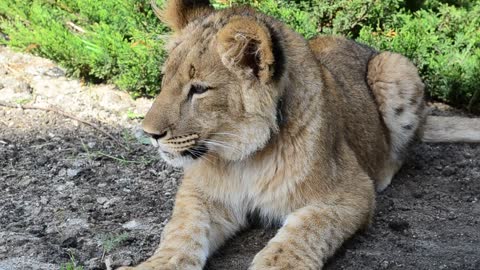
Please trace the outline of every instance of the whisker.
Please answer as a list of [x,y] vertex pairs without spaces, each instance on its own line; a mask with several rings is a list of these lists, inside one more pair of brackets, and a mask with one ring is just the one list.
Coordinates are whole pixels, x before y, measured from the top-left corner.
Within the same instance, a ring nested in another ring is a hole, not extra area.
[[232,145],[228,145],[227,143],[219,141],[216,141],[207,139],[203,141],[205,144],[210,145],[222,147],[226,149],[231,150],[235,153],[239,154],[243,154],[243,151],[237,147],[236,147]]
[[220,132],[218,133],[210,133],[210,135],[227,135],[239,138],[243,141],[246,141],[245,138],[237,134],[230,133],[226,132]]
[[186,149],[186,151],[190,153],[196,157],[201,159],[205,159],[206,160],[212,164],[214,163],[203,155],[209,154],[207,153],[201,153],[196,150],[192,149]]
[[219,146],[223,147],[228,148],[239,151],[240,150],[236,147],[232,145],[230,145],[225,142],[216,140],[206,139],[202,141],[208,144]]

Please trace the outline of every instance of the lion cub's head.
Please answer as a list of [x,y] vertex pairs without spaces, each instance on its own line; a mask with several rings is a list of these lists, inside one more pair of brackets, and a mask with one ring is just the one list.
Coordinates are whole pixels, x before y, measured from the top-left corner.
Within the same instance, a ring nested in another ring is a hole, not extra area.
[[219,158],[233,161],[243,159],[265,146],[272,134],[278,130],[277,115],[277,106],[283,91],[281,87],[284,67],[283,53],[279,38],[280,30],[271,19],[246,8],[229,9],[218,11],[213,10],[208,1],[173,0],[168,2],[161,14],[161,19],[173,29],[174,33],[167,47],[169,55],[164,65],[161,91],[143,122],[144,131],[151,135],[154,146],[158,147],[163,158],[173,166],[183,166],[197,159]]

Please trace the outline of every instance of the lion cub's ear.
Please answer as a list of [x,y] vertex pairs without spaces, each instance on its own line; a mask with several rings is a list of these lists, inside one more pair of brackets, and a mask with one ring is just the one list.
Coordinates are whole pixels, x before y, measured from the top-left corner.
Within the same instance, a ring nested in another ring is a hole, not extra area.
[[190,22],[198,18],[206,15],[213,11],[213,8],[210,4],[209,0],[169,0],[166,4],[163,10],[162,10],[155,4],[155,0],[151,0],[151,5],[153,10],[155,14],[160,20],[166,24],[176,32],[182,29]]
[[248,79],[257,78],[263,83],[269,82],[273,74],[273,65],[275,60],[272,49],[272,40],[268,28],[262,23],[250,18],[238,17],[230,20],[225,27],[220,30],[218,34],[218,51],[225,66],[240,75],[244,76]]

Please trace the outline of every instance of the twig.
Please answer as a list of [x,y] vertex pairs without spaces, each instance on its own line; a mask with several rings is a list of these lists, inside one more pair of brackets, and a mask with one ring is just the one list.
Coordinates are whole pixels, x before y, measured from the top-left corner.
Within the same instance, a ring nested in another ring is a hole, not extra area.
[[49,112],[53,112],[68,118],[73,119],[91,127],[102,133],[113,141],[127,150],[130,150],[127,146],[122,143],[112,135],[101,128],[95,124],[77,117],[61,110],[56,108],[50,107],[42,107],[31,105],[29,105],[11,104],[0,101],[0,106],[13,108],[17,108],[35,110],[40,110]]
[[0,119],[0,124],[4,125],[4,126],[8,127],[8,124],[4,121]]
[[111,256],[109,256],[105,258],[105,262],[106,270],[112,270],[112,265],[111,267],[112,261],[110,257]]
[[66,24],[72,28],[72,29],[77,31],[83,34],[87,32],[84,29],[70,21],[69,20]]
[[365,19],[368,14],[371,7],[371,5],[367,4],[367,5],[364,11],[360,16],[356,17],[356,21],[350,26],[350,29],[352,29],[358,25],[359,25],[360,22],[364,19]]

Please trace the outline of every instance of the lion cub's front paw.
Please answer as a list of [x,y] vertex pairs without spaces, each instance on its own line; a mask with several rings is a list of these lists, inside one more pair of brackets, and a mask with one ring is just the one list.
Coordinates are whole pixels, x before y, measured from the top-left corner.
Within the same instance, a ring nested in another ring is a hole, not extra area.
[[270,244],[256,255],[253,260],[248,270],[292,270],[321,269],[312,265],[308,265],[307,258],[302,258],[290,250],[287,246],[277,243],[273,244]]
[[136,266],[132,267],[121,267],[116,270],[201,270],[202,268],[201,264],[194,259],[186,255],[164,256],[158,256],[154,256],[150,258],[146,261]]
[[154,265],[147,262],[146,262],[137,266],[131,267],[122,267],[115,269],[118,270],[172,270],[183,269],[177,266],[172,264],[160,265]]

